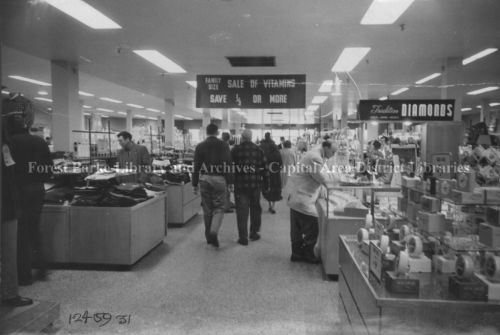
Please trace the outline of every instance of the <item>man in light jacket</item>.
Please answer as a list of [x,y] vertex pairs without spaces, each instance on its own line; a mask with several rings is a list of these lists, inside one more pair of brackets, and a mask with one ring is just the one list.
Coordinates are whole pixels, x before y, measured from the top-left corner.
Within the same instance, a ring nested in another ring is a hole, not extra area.
[[333,181],[332,176],[328,174],[324,163],[335,154],[336,146],[331,141],[327,140],[322,142],[321,146],[310,151],[301,159],[299,166],[299,171],[292,175],[288,182],[288,189],[289,193],[288,202],[290,209],[291,241],[292,253],[291,262],[304,262],[318,264],[319,260],[314,256],[314,247],[317,241],[319,232],[318,219],[318,213],[316,207],[316,202],[321,193],[328,181]]

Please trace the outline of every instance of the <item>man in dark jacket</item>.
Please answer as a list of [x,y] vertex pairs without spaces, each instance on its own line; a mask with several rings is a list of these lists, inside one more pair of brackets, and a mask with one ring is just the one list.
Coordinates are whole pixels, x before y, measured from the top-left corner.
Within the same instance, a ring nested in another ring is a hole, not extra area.
[[28,130],[30,125],[24,117],[8,117],[7,122],[7,128],[9,135],[13,160],[16,162],[14,170],[19,194],[19,203],[20,211],[18,225],[18,279],[20,285],[30,285],[33,281],[31,272],[33,263],[38,267],[37,279],[43,280],[46,276],[47,269],[42,252],[40,229],[40,219],[45,195],[44,182],[51,177],[53,166],[49,148],[44,139],[30,134]]
[[206,131],[208,138],[196,146],[194,158],[194,167],[192,181],[195,194],[201,189],[202,206],[204,214],[205,232],[207,243],[219,248],[218,234],[224,215],[226,208],[226,193],[233,190],[233,175],[231,171],[231,157],[228,144],[217,138],[218,134],[218,128],[214,123],[207,126]]
[[263,151],[257,145],[252,142],[252,132],[248,129],[243,132],[241,139],[241,144],[234,147],[231,153],[234,165],[235,177],[235,195],[237,219],[239,238],[238,243],[242,245],[248,245],[248,219],[249,213],[251,222],[250,229],[250,240],[255,241],[260,239],[261,218],[262,210],[260,203],[260,196],[261,190],[268,190],[269,186],[269,175],[265,156]]

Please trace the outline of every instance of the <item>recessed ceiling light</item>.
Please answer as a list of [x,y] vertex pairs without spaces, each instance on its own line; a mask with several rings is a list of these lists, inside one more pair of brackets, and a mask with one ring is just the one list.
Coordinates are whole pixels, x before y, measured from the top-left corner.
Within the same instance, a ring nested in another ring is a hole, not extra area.
[[127,115],[127,113],[122,111],[118,111],[117,114],[123,115]]
[[482,105],[476,105],[476,108],[482,108]]
[[159,52],[155,50],[134,50],[133,52],[155,65],[169,73],[186,73],[186,71],[180,66]]
[[113,113],[114,111],[109,109],[103,108],[96,108],[96,110],[106,112]]
[[82,91],[79,91],[79,95],[90,97],[92,97],[95,95],[93,94]]
[[52,99],[40,97],[35,97],[34,99],[36,100],[48,102],[52,102]]
[[146,110],[153,112],[160,113],[161,111],[157,109],[150,108],[146,108]]
[[465,65],[469,64],[479,59],[487,56],[497,51],[499,49],[495,48],[487,48],[467,58],[463,59],[462,64]]
[[136,108],[141,109],[145,108],[144,107],[144,106],[133,104],[129,104],[131,103],[125,105],[127,105],[127,106]]
[[186,83],[195,88],[197,88],[197,81],[186,81]]
[[101,99],[99,100],[115,103],[122,103],[122,101],[106,97],[102,97],[98,99]]
[[398,95],[409,90],[409,88],[407,87],[403,88],[402,88],[395,91],[390,94],[392,95]]
[[312,104],[321,104],[325,102],[328,98],[327,96],[315,96],[312,100]]
[[91,109],[92,107],[87,105],[83,105],[82,107],[87,109]]
[[473,109],[469,107],[464,107],[466,108],[462,108],[461,111],[470,111]]
[[3,90],[2,89],[1,93],[7,95],[11,94],[10,93],[9,91]]
[[174,116],[180,118],[185,118],[183,116],[178,114],[174,114]]
[[146,118],[146,116],[139,114],[137,114],[133,116],[136,116],[134,117],[141,118]]
[[47,108],[48,111],[52,111],[52,108],[50,107]]
[[99,11],[85,2],[81,0],[43,0],[47,3],[84,24],[94,29],[119,29],[122,27]]
[[363,17],[360,24],[367,25],[372,25],[393,24],[408,8],[415,0],[374,0]]
[[500,102],[492,102],[494,103],[490,103],[489,106],[491,107],[500,106]]
[[438,77],[441,76],[441,73],[434,73],[430,75],[419,80],[415,82],[415,84],[419,85],[429,81]]
[[25,77],[16,75],[11,75],[7,77],[14,79],[31,83],[36,84],[42,86],[51,86],[51,84],[46,82],[41,81]]
[[492,87],[487,87],[480,89],[468,92],[467,94],[470,95],[477,95],[488,92],[496,90],[500,89],[499,88],[498,86],[490,86]]
[[331,92],[333,85],[333,80],[325,80],[321,85],[319,89],[319,92],[322,93],[327,93]]
[[388,100],[388,96],[384,96],[378,99],[381,101],[383,101]]
[[42,90],[38,92],[38,95],[45,96],[49,95],[48,94],[48,93],[49,92],[45,91]]
[[332,68],[332,72],[349,72],[353,70],[363,58],[367,55],[371,48],[365,47],[350,47],[344,49],[341,54]]

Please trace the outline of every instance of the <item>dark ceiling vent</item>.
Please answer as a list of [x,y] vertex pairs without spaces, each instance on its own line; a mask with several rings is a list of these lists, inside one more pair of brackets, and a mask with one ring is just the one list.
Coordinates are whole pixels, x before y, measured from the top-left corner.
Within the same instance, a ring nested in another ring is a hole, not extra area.
[[240,56],[236,57],[226,57],[230,63],[232,67],[272,67],[276,66],[275,57],[273,56],[263,56],[251,57]]

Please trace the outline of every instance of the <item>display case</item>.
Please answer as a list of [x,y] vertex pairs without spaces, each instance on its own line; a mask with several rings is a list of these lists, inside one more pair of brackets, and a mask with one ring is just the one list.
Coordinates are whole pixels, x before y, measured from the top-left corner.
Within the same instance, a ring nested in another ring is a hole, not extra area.
[[172,226],[183,226],[190,220],[197,215],[201,208],[201,199],[200,195],[194,194],[192,183],[190,181],[189,183],[177,185],[172,184],[168,186],[167,199],[169,211],[168,212],[168,224]]

